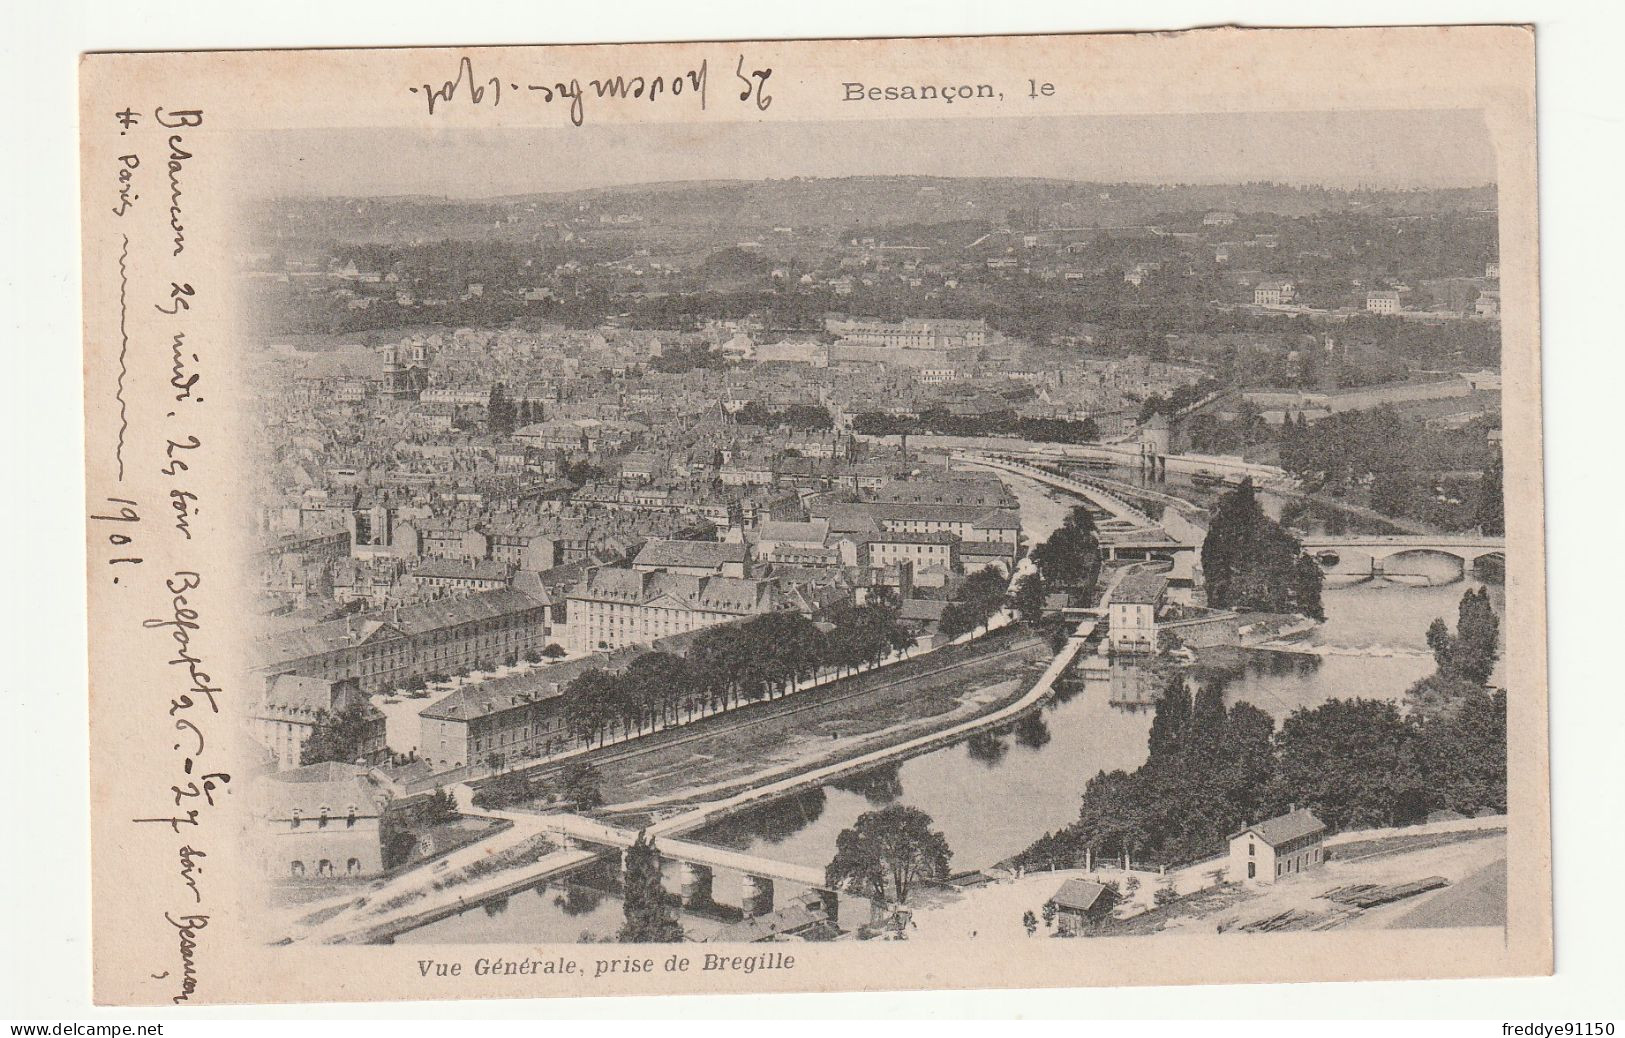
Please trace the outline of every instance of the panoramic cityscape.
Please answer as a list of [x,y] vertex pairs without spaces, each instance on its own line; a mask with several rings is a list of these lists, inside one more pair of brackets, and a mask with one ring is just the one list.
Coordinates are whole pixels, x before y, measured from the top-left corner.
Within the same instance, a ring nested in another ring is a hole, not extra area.
[[1042,939],[1505,925],[1507,783],[1498,218],[1494,184],[1380,186],[1251,177],[1229,183],[867,174],[689,179],[481,197],[303,192],[245,202],[255,248],[241,258],[262,465],[258,466],[255,853],[271,890],[268,943],[507,943]]

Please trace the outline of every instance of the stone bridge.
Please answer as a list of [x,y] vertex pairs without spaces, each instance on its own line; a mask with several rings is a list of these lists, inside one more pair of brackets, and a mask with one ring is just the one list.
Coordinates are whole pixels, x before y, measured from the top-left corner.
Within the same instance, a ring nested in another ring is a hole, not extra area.
[[[823,870],[684,840],[654,832],[649,835],[662,861],[677,863],[681,897],[685,907],[701,906],[713,902],[713,881],[718,870],[738,875],[740,882],[739,908],[746,917],[768,914],[774,910],[775,882],[783,882],[821,892],[832,919],[837,916],[837,898],[828,888]],[[576,815],[562,814],[545,817],[544,828],[562,837],[568,849],[578,849],[587,844],[624,850],[632,846],[639,834]]]
[[[1461,535],[1339,535],[1302,538],[1304,551],[1319,561],[1328,573],[1346,576],[1392,576],[1413,574],[1403,565],[1407,559],[1418,560],[1425,556],[1449,556],[1460,565],[1453,578],[1458,579],[1481,560],[1492,557],[1505,558],[1505,538],[1499,537]],[[1108,559],[1159,559],[1171,561],[1184,552],[1194,555],[1200,552],[1200,542],[1176,538],[1160,530],[1103,534],[1101,546]]]
[[1457,580],[1483,559],[1495,557],[1505,560],[1505,539],[1501,537],[1433,535],[1347,535],[1303,538],[1304,551],[1317,559],[1328,572],[1344,575],[1373,576],[1423,575],[1406,568],[1407,560],[1418,561],[1427,556],[1448,556],[1460,565],[1454,576]]

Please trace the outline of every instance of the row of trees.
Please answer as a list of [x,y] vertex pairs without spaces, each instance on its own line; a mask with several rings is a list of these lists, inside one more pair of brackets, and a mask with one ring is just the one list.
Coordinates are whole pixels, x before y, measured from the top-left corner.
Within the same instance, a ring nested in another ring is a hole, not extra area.
[[784,694],[822,669],[829,668],[840,674],[876,663],[914,643],[914,637],[889,606],[844,604],[827,611],[819,624],[795,612],[770,613],[739,623],[704,629],[697,635],[685,657],[662,651],[643,652],[620,674],[594,668],[580,674],[565,690],[565,721],[573,736],[590,746],[595,740],[601,745],[617,728],[623,737],[665,725],[688,722],[695,717]]
[[1457,633],[1429,634],[1452,691],[1444,700],[1419,700],[1414,687],[1403,712],[1395,702],[1362,698],[1334,700],[1292,712],[1277,731],[1270,715],[1244,702],[1225,707],[1222,682],[1211,681],[1192,694],[1182,673],[1170,676],[1149,733],[1147,762],[1133,772],[1100,772],[1087,783],[1078,820],[1059,833],[1047,834],[1017,857],[1022,864],[1071,866],[1089,852],[1109,857],[1125,854],[1149,864],[1180,865],[1220,852],[1228,836],[1246,825],[1297,806],[1311,809],[1333,831],[1415,823],[1437,808],[1467,813],[1506,809],[1506,702],[1504,689],[1486,689],[1476,676],[1487,677],[1496,653],[1492,611],[1481,591],[1464,594]]
[[1098,424],[1091,417],[1080,420],[1020,416],[1010,409],[971,415],[957,414],[943,410],[927,410],[914,419],[879,413],[865,413],[855,416],[853,427],[856,432],[867,435],[885,436],[912,433],[928,433],[958,436],[1009,436],[1036,442],[1079,444],[1099,441]]
[[798,430],[828,430],[833,428],[833,419],[827,408],[817,404],[792,404],[782,409],[774,409],[754,400],[748,402],[732,415],[736,423],[770,429],[787,428]]

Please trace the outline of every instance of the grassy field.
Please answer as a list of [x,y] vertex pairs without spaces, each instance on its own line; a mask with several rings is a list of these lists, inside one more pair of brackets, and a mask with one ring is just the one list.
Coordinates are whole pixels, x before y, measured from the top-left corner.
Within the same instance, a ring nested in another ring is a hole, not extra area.
[[742,786],[759,773],[790,767],[810,767],[889,745],[989,710],[1028,689],[1041,673],[1052,653],[1040,639],[1000,640],[997,655],[986,655],[946,672],[919,674],[925,666],[911,666],[912,676],[883,672],[854,679],[868,686],[861,697],[841,698],[842,688],[834,686],[815,703],[787,701],[800,709],[765,713],[650,752],[598,765],[606,804],[631,809],[679,803],[696,796],[712,797]]

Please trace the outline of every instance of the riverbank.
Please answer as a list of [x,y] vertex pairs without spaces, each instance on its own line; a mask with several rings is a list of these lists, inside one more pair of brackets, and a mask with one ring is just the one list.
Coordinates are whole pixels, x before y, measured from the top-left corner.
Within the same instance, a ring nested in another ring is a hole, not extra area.
[[808,705],[666,748],[599,766],[600,783],[608,805],[594,813],[632,823],[672,811],[726,797],[760,783],[765,776],[808,770],[857,757],[996,711],[1029,690],[1052,655],[1044,640],[1024,632],[1012,634],[992,651],[913,675],[868,683],[854,689],[857,694]]

